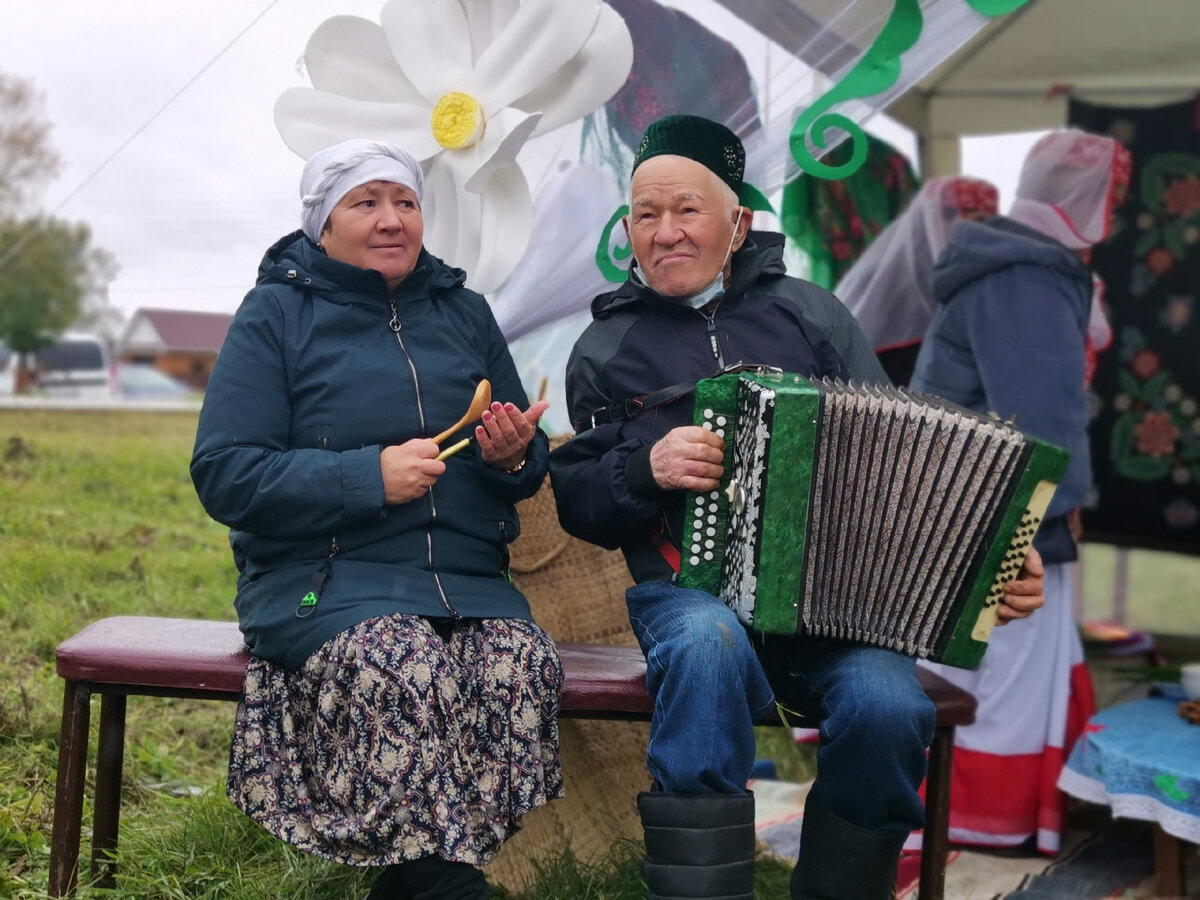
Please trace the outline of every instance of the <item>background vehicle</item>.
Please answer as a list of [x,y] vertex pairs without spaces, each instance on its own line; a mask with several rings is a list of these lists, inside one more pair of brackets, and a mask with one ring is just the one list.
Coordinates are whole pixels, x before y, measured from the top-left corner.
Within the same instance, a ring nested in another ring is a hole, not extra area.
[[101,339],[92,334],[67,332],[63,334],[56,342],[36,352],[35,357],[36,380],[33,392],[45,396],[80,399],[110,399],[115,395],[114,370],[110,362],[108,348]]
[[0,396],[13,394],[15,390],[15,384],[17,360],[16,356],[4,342],[0,341]]
[[146,363],[119,363],[116,367],[116,390],[119,397],[126,400],[183,399],[194,393],[190,387],[163,373]]

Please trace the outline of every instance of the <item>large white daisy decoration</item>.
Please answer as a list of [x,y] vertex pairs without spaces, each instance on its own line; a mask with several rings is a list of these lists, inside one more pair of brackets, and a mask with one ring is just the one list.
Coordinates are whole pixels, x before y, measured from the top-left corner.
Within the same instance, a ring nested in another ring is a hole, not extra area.
[[470,286],[484,293],[495,289],[508,277],[526,249],[532,224],[532,200],[525,175],[515,158],[527,141],[588,115],[622,86],[632,66],[632,40],[623,19],[600,0],[390,0],[382,8],[379,24],[356,16],[335,16],[318,25],[305,47],[304,61],[312,87],[291,88],[277,98],[275,122],[286,144],[304,158],[343,140],[365,137],[395,142],[421,161],[425,174],[425,244],[430,252],[467,271]]

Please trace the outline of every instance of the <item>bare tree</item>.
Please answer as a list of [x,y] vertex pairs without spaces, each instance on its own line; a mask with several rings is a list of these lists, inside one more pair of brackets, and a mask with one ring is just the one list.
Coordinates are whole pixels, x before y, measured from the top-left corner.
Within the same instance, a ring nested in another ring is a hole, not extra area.
[[61,157],[50,141],[51,124],[46,116],[43,96],[27,81],[0,70],[0,217],[26,212],[42,187],[57,176],[61,169]]

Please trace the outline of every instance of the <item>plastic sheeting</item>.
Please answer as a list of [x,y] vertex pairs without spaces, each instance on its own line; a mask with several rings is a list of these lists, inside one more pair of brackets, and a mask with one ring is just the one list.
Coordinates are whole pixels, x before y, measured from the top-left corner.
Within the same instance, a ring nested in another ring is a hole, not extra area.
[[[777,206],[784,183],[800,171],[792,152],[794,127],[802,113],[820,107],[821,115],[839,114],[827,131],[819,114],[802,139],[816,160],[845,140],[858,141],[861,125],[957,49],[990,20],[966,0],[761,0],[723,4],[710,0],[608,0],[628,25],[635,48],[630,79],[604,106],[580,122],[528,143],[517,160],[526,172],[534,198],[532,239],[511,277],[489,297],[531,394],[546,379],[552,406],[546,421],[552,431],[569,428],[561,400],[555,397],[572,343],[589,320],[590,298],[624,280],[630,257],[618,216],[627,195],[633,147],[650,121],[671,113],[694,113],[725,122],[743,139],[747,153],[746,178]],[[868,84],[885,86],[872,96],[826,96],[858,68],[887,70],[869,73]],[[872,55],[865,51],[900,18],[916,36],[911,46],[899,47],[895,41]],[[755,227],[777,228],[774,216],[756,212]]]

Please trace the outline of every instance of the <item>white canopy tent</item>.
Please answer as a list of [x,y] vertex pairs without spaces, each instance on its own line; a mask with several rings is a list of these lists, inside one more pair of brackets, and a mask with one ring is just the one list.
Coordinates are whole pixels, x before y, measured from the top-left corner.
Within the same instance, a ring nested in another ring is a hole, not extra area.
[[[1154,105],[1186,99],[1200,91],[1200,4],[1192,0],[1031,0],[1012,13],[992,20],[967,43],[887,107],[887,113],[909,127],[918,135],[922,176],[957,173],[960,168],[959,138],[964,136],[1060,128],[1066,121],[1066,103],[1071,96],[1097,104]],[[754,26],[799,49],[810,41],[812,24],[835,20],[840,4],[832,0],[723,0]],[[822,53],[829,53],[830,35],[821,39]]]
[[[921,140],[921,170],[926,176],[957,173],[959,136],[1050,129],[1064,124],[1067,96],[1076,96],[1097,104],[1150,105],[1181,100],[1200,89],[1200,6],[1192,0],[1031,0],[1010,14],[995,18],[946,60],[889,105],[886,112],[914,130]],[[832,75],[843,69],[873,36],[838,0],[721,0],[722,4],[774,41]]]

